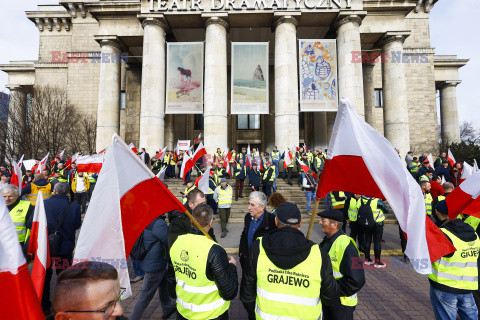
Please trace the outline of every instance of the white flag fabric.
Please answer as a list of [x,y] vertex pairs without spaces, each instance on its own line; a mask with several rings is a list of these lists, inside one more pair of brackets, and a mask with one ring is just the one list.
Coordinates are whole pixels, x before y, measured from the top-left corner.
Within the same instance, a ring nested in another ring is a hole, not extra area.
[[157,177],[160,181],[164,182],[164,179],[167,167],[165,164],[164,166],[162,166],[161,170],[157,173]]
[[468,178],[474,174],[474,168],[466,162],[463,162],[463,169],[462,174],[460,179],[463,180],[467,179]]
[[479,169],[476,159],[474,159],[474,165],[473,166],[474,172],[478,172],[479,170]]
[[433,154],[432,156],[431,152],[427,157],[427,158],[429,162],[429,166],[433,168],[434,168]]
[[288,166],[292,164],[292,157],[290,155],[289,150],[286,146],[285,148],[284,155],[284,159],[285,165],[284,163],[285,168]]
[[92,155],[82,156],[77,159],[77,170],[78,172],[99,173],[102,167],[103,161],[104,161],[105,153],[100,153]]
[[47,162],[49,155],[49,153],[47,153],[47,154],[39,163],[35,171],[35,174],[39,174],[46,168]]
[[24,159],[23,164],[26,170],[31,170],[35,164],[36,163],[35,159],[28,159],[30,160],[25,160]]
[[201,177],[198,182],[198,189],[201,190],[206,196],[209,192],[209,180],[210,166],[207,166],[205,170],[203,175]]
[[[10,184],[15,184],[20,190],[21,192],[22,186],[22,179],[23,181],[22,174],[21,166],[22,164],[22,159],[18,162],[16,162],[12,159],[11,161],[13,170]],[[16,175],[16,179],[15,177]]]
[[448,151],[447,159],[449,162],[452,168],[453,168],[456,162],[455,158],[454,158],[453,154],[449,148]]

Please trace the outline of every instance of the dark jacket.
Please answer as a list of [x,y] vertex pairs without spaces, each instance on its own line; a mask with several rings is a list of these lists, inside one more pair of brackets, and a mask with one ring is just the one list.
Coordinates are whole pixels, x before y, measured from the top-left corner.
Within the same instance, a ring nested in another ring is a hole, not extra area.
[[[436,223],[441,229],[445,229],[449,231],[459,238],[463,241],[468,242],[474,241],[476,239],[477,235],[475,231],[471,226],[467,224],[462,220],[458,219],[452,220],[445,220],[440,223]],[[430,285],[436,289],[449,293],[456,294],[467,294],[473,291],[454,288],[444,285],[440,284],[429,279]],[[480,255],[477,261],[478,268],[480,269]],[[451,257],[455,253],[450,253],[452,254],[445,255],[445,257]],[[453,241],[447,236],[447,237],[451,243]]]
[[428,172],[428,168],[422,165],[417,172],[415,177],[417,181],[418,181],[421,176],[424,175]]
[[[30,183],[24,187],[21,192],[21,196],[30,194],[31,192],[31,183]],[[39,186],[44,186],[50,183],[45,179],[40,179],[32,182]],[[53,191],[53,187],[52,185],[52,189]]]
[[[305,260],[308,256],[315,243],[305,238],[302,232],[296,229],[288,227],[279,228],[265,235],[262,239],[262,243],[268,257],[277,267],[286,270],[293,268]],[[248,266],[243,274],[240,292],[240,298],[251,317],[254,313],[254,310],[256,297],[257,277],[256,273],[259,253],[259,247],[260,241],[258,238],[250,247]],[[319,294],[322,304],[331,305],[335,305],[341,294],[338,284],[333,276],[331,262],[328,255],[321,251],[322,260],[322,264],[320,272],[321,276],[321,288]]]
[[[246,169],[245,164],[240,165],[239,163],[238,165],[234,167],[234,175],[235,179],[239,179],[241,180],[246,178]],[[237,176],[236,173],[238,172],[239,172]],[[240,166],[240,168],[237,167]]]
[[[175,210],[168,213],[169,224],[168,229],[168,249],[170,249],[173,244],[178,237],[178,236],[189,233],[192,228],[192,223],[187,215],[183,212],[177,211],[179,210]],[[209,229],[209,234],[215,242],[217,242],[214,233],[213,228]]]
[[440,166],[442,165],[442,161],[445,160],[449,161],[447,157],[442,157],[440,156],[435,159],[437,160],[435,160],[433,165],[435,169]]
[[[340,272],[342,273],[343,277],[337,280],[337,284],[339,285],[342,296],[350,296],[358,292],[365,284],[365,276],[361,259],[360,259],[358,250],[351,242],[345,250],[340,266]],[[339,230],[336,234],[329,238],[326,235],[320,244],[320,248],[324,253],[328,254],[333,244],[338,237],[345,234],[343,230]],[[338,298],[338,304],[341,302]]]
[[[227,252],[220,246],[215,244],[211,248],[208,254],[206,269],[206,275],[209,280],[214,281],[218,289],[220,295],[224,300],[229,301],[233,300],[236,297],[238,289],[238,279],[236,266],[228,262]],[[168,260],[168,267],[167,276],[169,292],[170,296],[175,299],[176,297],[176,293],[175,288],[176,284],[174,268],[170,258]],[[190,233],[197,234],[201,234],[201,231],[197,229],[191,229]],[[219,317],[222,318],[223,315]],[[227,309],[226,313],[228,313]]]
[[[249,249],[248,246],[248,233],[251,222],[253,218],[248,212],[244,218],[244,227],[240,239],[239,248],[239,252],[240,262],[243,268],[245,268],[245,262],[247,261]],[[275,215],[264,210],[264,216],[259,226],[255,232],[253,238],[252,244],[257,238],[261,237],[265,234],[277,228],[275,221]]]
[[263,176],[262,181],[264,185],[269,185],[273,184],[273,181],[270,181],[270,177],[271,179],[272,175],[275,175],[275,170],[273,166],[269,166],[271,167],[265,168],[265,172]]
[[249,184],[254,187],[259,188],[260,185],[261,175],[260,171],[251,169],[249,171]]
[[[62,225],[59,230],[59,233],[61,237],[61,241],[59,249],[59,255],[68,255],[72,253],[75,246],[75,237],[76,231],[81,227],[81,218],[80,205],[75,202],[71,202]],[[69,202],[69,201],[66,195],[57,194],[44,201],[44,205],[46,214],[48,231],[49,234],[53,234],[55,231]],[[27,224],[27,228],[31,228],[32,224],[33,216],[32,214]]]
[[168,253],[167,251],[168,245],[167,235],[168,227],[166,222],[162,217],[158,217],[150,223],[148,227],[144,231],[144,245],[147,252],[146,256],[141,262],[142,271],[151,273],[155,272],[159,272],[166,269]]
[[[31,218],[33,221],[34,205],[33,207],[30,203],[29,208],[25,216],[25,221],[27,225],[28,223],[28,222]],[[8,210],[10,211],[17,206],[21,199],[20,200],[20,196],[15,202],[7,206]],[[31,229],[31,225],[30,223],[30,228],[28,229]]]
[[450,172],[448,168],[447,166],[447,168],[442,165],[437,167],[436,167],[435,171],[435,175],[442,177],[443,176],[446,182],[451,180]]

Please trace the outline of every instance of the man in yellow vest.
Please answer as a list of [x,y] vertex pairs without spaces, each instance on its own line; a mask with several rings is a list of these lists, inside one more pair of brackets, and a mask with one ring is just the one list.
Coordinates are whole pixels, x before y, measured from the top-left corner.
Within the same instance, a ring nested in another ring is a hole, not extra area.
[[[175,296],[170,289],[172,298],[176,298],[178,315],[176,319],[192,319],[196,320],[211,319],[228,319],[228,310],[231,302],[236,296],[238,288],[236,261],[233,257],[227,257],[227,253],[222,247],[206,237],[201,231],[194,227],[188,234],[180,235],[173,244],[170,250],[170,258],[168,272],[168,282],[171,289],[175,288]],[[201,204],[194,208],[192,214],[206,232],[212,228],[213,212],[207,204]]]
[[221,226],[222,231],[221,238],[224,238],[229,231],[226,227],[229,220],[232,203],[233,194],[233,190],[231,186],[227,182],[227,178],[221,178],[220,185],[215,189],[213,197],[216,202],[217,202],[218,206],[218,210],[220,218]]
[[347,236],[342,229],[344,219],[343,212],[335,209],[319,212],[321,229],[325,236],[320,244],[321,250],[329,255],[332,263],[333,274],[339,286],[342,295],[339,299],[339,305],[334,307],[328,306],[323,306],[323,313],[324,319],[339,320],[353,320],[353,313],[358,302],[357,293],[365,284],[365,276],[361,259],[354,239]]
[[457,313],[461,315],[461,319],[478,319],[478,310],[472,293],[478,290],[478,269],[480,245],[480,241],[474,229],[460,219],[449,220],[446,202],[443,200],[437,203],[433,214],[436,224],[452,243],[456,249],[456,251],[442,257],[436,261],[432,261],[432,272],[429,276],[430,288],[430,296],[436,320],[437,319],[456,319]]
[[300,209],[293,203],[286,202],[277,207],[275,222],[278,228],[255,240],[250,246],[248,263],[243,276],[240,297],[249,315],[249,319],[302,319],[322,319],[322,304],[335,305],[341,294],[339,287],[333,275],[331,261],[327,253],[321,251],[319,246],[306,238],[300,230],[302,223]]
[[24,187],[21,192],[21,196],[25,195],[25,200],[29,201],[35,207],[38,191],[42,191],[42,193],[44,200],[50,198],[52,194],[52,186],[46,179],[43,173],[35,175],[35,180],[31,183]]
[[265,171],[262,178],[263,190],[267,197],[268,198],[269,198],[272,192],[272,188],[275,181],[275,167],[270,164],[272,163],[269,162],[265,163]]
[[238,197],[243,198],[242,194],[244,185],[244,182],[247,176],[247,170],[245,165],[244,164],[242,159],[241,158],[234,169],[234,176],[236,180],[235,191],[235,201],[238,201]]
[[15,227],[20,244],[23,245],[27,237],[27,230],[26,223],[34,212],[34,208],[29,201],[24,201],[19,198],[20,193],[18,188],[14,185],[8,185],[1,190],[1,193],[4,199]]
[[[270,153],[273,165],[275,168],[275,178],[278,178],[279,172],[278,168],[281,157],[281,155],[279,151],[277,150],[277,146],[274,146],[273,151]],[[273,192],[276,192],[276,183],[274,183],[273,188]]]

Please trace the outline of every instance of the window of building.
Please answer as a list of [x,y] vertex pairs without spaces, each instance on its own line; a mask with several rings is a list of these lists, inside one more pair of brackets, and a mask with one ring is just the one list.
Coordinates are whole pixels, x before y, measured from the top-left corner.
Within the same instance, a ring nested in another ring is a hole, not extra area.
[[384,106],[383,103],[383,90],[381,89],[375,89],[375,107],[382,108]]
[[259,114],[255,114],[253,115],[238,115],[237,128],[237,129],[241,130],[254,129],[259,129],[261,128],[260,119],[261,119]]
[[195,114],[194,117],[194,130],[204,130],[204,118],[203,114]]
[[122,91],[121,94],[120,99],[121,97],[120,102],[120,108],[121,110],[125,110],[126,106],[126,95],[125,91]]

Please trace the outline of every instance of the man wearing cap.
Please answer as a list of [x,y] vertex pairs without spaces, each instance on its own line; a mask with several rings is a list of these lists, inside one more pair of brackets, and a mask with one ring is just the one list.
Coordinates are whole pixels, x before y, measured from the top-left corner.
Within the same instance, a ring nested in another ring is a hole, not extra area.
[[419,182],[425,181],[429,181],[432,180],[434,172],[435,171],[431,168],[428,168],[425,174],[421,175],[419,178]]
[[420,177],[424,175],[428,172],[430,162],[427,160],[423,162],[420,159],[421,165],[421,166],[416,173],[415,179],[416,177],[417,181],[420,181]]
[[358,302],[357,293],[365,283],[365,276],[358,250],[354,240],[346,235],[342,229],[344,218],[343,212],[335,209],[319,212],[321,229],[325,236],[320,245],[321,250],[329,255],[332,263],[333,274],[337,282],[341,292],[341,296],[339,299],[339,305],[332,307],[327,305],[323,306],[324,319],[341,320],[353,320],[353,313]]
[[232,203],[233,192],[232,188],[228,184],[226,178],[221,178],[220,185],[215,189],[213,197],[216,202],[217,202],[218,206],[218,210],[220,218],[221,226],[222,231],[221,238],[224,238],[229,231],[226,227],[230,216],[230,212]]
[[447,203],[443,200],[437,203],[435,207],[435,212],[432,212],[435,223],[446,236],[456,249],[456,251],[442,257],[436,261],[432,262],[432,272],[429,276],[430,288],[430,296],[436,320],[437,319],[450,319],[455,320],[458,312],[462,319],[478,319],[478,310],[472,293],[478,290],[478,269],[480,245],[480,241],[474,229],[460,219],[449,220],[448,215]]
[[302,223],[301,214],[297,206],[292,203],[286,202],[277,207],[275,222],[278,228],[251,243],[248,263],[242,279],[240,294],[240,299],[248,311],[249,319],[276,319],[322,319],[322,304],[335,305],[341,295],[340,289],[333,275],[330,257],[326,253],[321,251],[319,246],[306,238],[299,229]]

